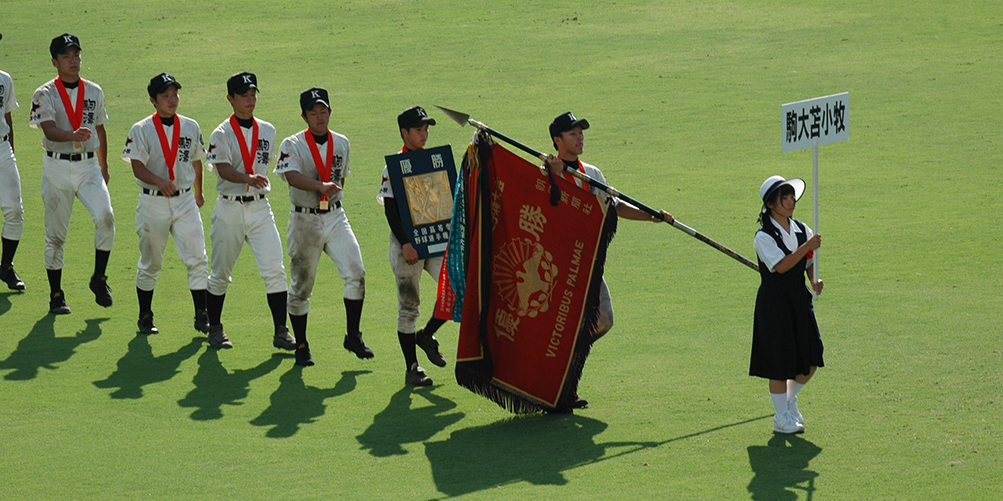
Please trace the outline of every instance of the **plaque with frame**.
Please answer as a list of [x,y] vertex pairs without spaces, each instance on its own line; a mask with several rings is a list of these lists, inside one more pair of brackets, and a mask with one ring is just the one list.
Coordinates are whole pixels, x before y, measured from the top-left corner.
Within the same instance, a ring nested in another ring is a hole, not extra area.
[[388,173],[404,231],[421,259],[444,255],[448,243],[453,204],[453,192],[457,175],[451,148],[448,144],[443,146],[385,156]]

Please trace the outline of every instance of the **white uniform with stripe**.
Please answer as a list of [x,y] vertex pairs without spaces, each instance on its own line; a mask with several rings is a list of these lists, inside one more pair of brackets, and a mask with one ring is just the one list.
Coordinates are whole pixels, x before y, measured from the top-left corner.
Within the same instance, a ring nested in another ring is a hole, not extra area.
[[[89,128],[92,132],[91,138],[77,147],[73,141],[60,142],[50,140],[43,135],[41,143],[47,153],[43,160],[41,192],[45,207],[45,267],[49,270],[63,269],[63,251],[67,235],[74,197],[78,198],[90,214],[95,225],[95,249],[103,251],[112,251],[115,233],[114,216],[108,190],[95,152],[99,149],[101,143],[95,128],[108,120],[103,92],[100,86],[81,77],[76,88],[66,89],[71,105],[76,107],[79,90],[84,87],[83,115],[80,127]],[[56,126],[67,131],[74,130],[54,80],[50,80],[38,88],[33,95],[29,126],[40,129],[43,122],[54,121]],[[70,155],[80,160],[60,159],[58,155]]]
[[[170,148],[174,148],[173,135],[175,127],[180,127],[174,170],[174,184],[179,192],[173,197],[162,196],[156,186],[137,179],[136,183],[141,187],[136,215],[136,229],[139,239],[140,257],[137,267],[136,285],[140,290],[149,291],[154,290],[157,278],[162,268],[164,254],[169,236],[173,236],[178,256],[187,268],[189,290],[206,290],[208,278],[208,260],[205,250],[205,236],[200,212],[192,190],[195,174],[192,163],[206,158],[203,140],[199,125],[193,119],[180,115],[175,115],[174,125],[162,127]],[[160,117],[148,116],[131,127],[121,158],[127,162],[139,161],[156,176],[170,181],[170,175],[154,120]]]
[[[231,280],[231,273],[245,241],[254,255],[259,272],[265,283],[267,295],[287,291],[282,244],[266,194],[270,191],[271,183],[259,189],[253,187],[248,190],[249,185],[225,180],[217,173],[217,189],[219,196],[211,217],[210,237],[212,244],[210,260],[211,270],[207,291],[216,296],[224,295]],[[207,155],[208,168],[215,171],[213,165],[219,163],[228,164],[240,172],[245,172],[240,145],[229,120],[225,120],[211,133]],[[236,132],[242,135],[249,149],[255,149],[252,173],[266,176],[275,140],[275,128],[269,123],[255,118],[259,126],[258,145],[251,144],[253,130],[242,128]]]
[[5,119],[5,115],[19,109],[12,80],[8,73],[0,71],[0,207],[3,215],[2,238],[10,240],[20,240],[23,233],[23,220],[24,214],[22,202],[20,179],[15,156],[8,137],[11,132]]
[[[305,191],[290,185],[291,210],[287,234],[287,244],[290,257],[290,287],[288,299],[288,312],[292,315],[306,315],[309,311],[309,300],[316,281],[318,264],[322,252],[327,254],[335,264],[339,275],[345,281],[343,297],[350,300],[363,300],[365,295],[365,270],[359,245],[341,203],[343,192],[339,190],[328,202],[329,211],[319,212],[321,194],[317,191]],[[281,144],[275,171],[284,181],[286,172],[295,171],[312,180],[321,180],[311,149],[306,138],[307,130],[288,137]],[[331,131],[328,140],[333,144],[332,153],[330,180],[340,184],[342,179],[350,175],[349,161],[350,143],[344,135]],[[328,160],[328,144],[317,144],[318,153],[326,166]]]
[[[398,301],[398,332],[406,334],[416,333],[416,324],[419,317],[421,271],[426,271],[437,283],[443,260],[443,256],[439,256],[420,260],[414,264],[407,263],[403,255],[403,245],[395,236],[392,231],[390,235],[388,256],[396,281]],[[381,188],[376,200],[383,206],[386,198],[394,199],[393,187],[390,181],[388,167],[383,168]]]

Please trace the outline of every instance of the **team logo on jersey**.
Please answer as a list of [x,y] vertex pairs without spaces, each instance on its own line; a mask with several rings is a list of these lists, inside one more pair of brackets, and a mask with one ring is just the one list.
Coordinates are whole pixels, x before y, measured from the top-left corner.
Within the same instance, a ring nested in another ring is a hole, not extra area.
[[133,141],[134,140],[130,137],[128,137],[126,143],[125,142],[125,147],[128,147]]
[[212,143],[211,142],[207,151],[208,154],[211,154],[216,147],[217,147],[216,144]]
[[286,159],[290,157],[290,154],[283,151],[280,151],[280,157],[278,158],[278,162],[282,162]]
[[553,256],[540,243],[529,238],[514,238],[501,248],[493,263],[492,279],[504,301],[499,307],[494,320],[497,333],[513,341],[521,317],[535,318],[539,314],[548,311],[559,271],[553,260]]
[[33,101],[32,104],[31,111],[30,109],[30,114],[34,114],[40,107],[40,104]]

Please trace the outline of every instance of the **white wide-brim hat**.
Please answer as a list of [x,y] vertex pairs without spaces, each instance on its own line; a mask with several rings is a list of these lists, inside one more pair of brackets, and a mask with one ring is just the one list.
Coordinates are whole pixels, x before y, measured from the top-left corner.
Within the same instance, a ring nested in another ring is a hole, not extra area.
[[761,186],[759,193],[764,204],[773,193],[783,185],[790,185],[794,190],[794,194],[796,202],[801,196],[805,189],[805,181],[799,178],[795,178],[788,180],[778,175],[774,175],[766,179]]

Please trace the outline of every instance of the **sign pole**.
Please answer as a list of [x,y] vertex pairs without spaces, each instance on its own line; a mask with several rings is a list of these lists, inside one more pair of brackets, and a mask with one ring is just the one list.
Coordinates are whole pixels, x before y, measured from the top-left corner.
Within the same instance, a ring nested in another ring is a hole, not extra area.
[[[813,147],[813,200],[813,226],[815,234],[819,234],[819,178],[818,161],[819,149],[818,138],[815,137]],[[816,249],[814,255],[815,261],[813,269],[813,274],[812,281],[817,283],[819,275],[819,249]],[[813,294],[817,295],[813,290]]]

